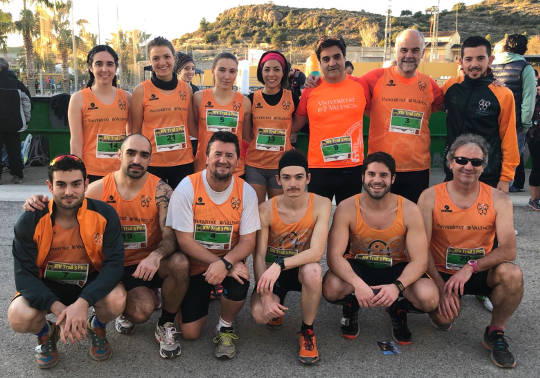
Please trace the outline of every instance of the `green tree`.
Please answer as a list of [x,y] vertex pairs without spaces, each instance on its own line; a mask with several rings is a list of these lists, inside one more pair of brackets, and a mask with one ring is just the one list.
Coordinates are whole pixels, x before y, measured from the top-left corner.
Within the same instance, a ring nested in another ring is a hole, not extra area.
[[13,23],[11,14],[0,10],[0,50],[5,51],[3,52],[7,53],[7,34],[11,32],[13,28]]
[[204,33],[208,31],[209,25],[208,21],[203,17],[200,22],[200,28],[199,28],[202,33]]
[[466,4],[463,2],[458,2],[460,3],[456,3],[451,9],[453,11],[462,11],[467,9]]
[[412,16],[413,12],[412,14],[412,11],[408,10],[404,9],[406,10],[402,10],[400,14],[400,16]]

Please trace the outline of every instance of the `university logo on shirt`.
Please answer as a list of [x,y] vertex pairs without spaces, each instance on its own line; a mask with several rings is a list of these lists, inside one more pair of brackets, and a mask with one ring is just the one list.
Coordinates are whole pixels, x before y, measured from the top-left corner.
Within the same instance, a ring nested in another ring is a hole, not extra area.
[[291,102],[286,100],[287,101],[283,101],[282,106],[283,109],[285,110],[289,110],[291,106]]
[[241,202],[239,198],[233,197],[231,199],[231,206],[233,210],[238,210],[240,206]]
[[239,111],[241,107],[241,104],[237,102],[233,102],[233,105],[232,106],[234,111]]
[[488,114],[491,104],[492,103],[488,100],[484,99],[480,99],[478,103],[478,105],[477,112],[481,114]]
[[486,215],[488,211],[489,207],[489,205],[484,203],[479,203],[477,206],[477,210],[480,216],[481,215]]
[[122,100],[119,100],[118,103],[119,108],[123,111],[126,110],[127,106],[127,105],[126,101]]
[[418,81],[418,87],[420,91],[424,91],[427,87],[427,83],[424,81]]
[[180,91],[179,94],[180,99],[183,101],[185,101],[187,96],[186,92],[184,91]]
[[150,205],[151,199],[151,197],[144,195],[142,195],[141,198],[141,207],[146,207],[147,209]]

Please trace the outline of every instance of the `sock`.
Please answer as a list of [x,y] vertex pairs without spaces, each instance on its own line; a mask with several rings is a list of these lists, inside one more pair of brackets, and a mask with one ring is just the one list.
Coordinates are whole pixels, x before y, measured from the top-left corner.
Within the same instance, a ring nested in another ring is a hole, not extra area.
[[48,321],[45,321],[45,324],[41,330],[36,335],[37,337],[41,337],[49,333],[50,328],[49,323]]
[[348,316],[352,316],[353,314],[359,310],[359,305],[357,300],[354,294],[350,294],[346,296],[339,302],[343,302],[343,314]]
[[313,330],[313,324],[309,325],[305,324],[307,323],[302,322],[301,331],[305,331],[305,330],[309,329]]
[[219,321],[216,328],[217,328],[218,333],[220,331],[222,327],[228,328],[232,328],[232,322],[228,322],[222,319],[222,318],[220,315]]
[[397,309],[399,310],[403,310],[407,312],[414,313],[424,313],[424,311],[422,311],[414,307],[410,301],[405,298],[404,298],[397,300]]
[[490,325],[488,330],[488,334],[490,334],[495,331],[500,331],[504,332],[504,328],[496,326]]
[[174,323],[174,319],[176,314],[174,313],[167,312],[163,307],[161,316],[158,321],[158,325],[161,326],[168,322],[173,323]]
[[91,323],[92,328],[104,328],[106,327],[106,323],[102,323],[95,314]]

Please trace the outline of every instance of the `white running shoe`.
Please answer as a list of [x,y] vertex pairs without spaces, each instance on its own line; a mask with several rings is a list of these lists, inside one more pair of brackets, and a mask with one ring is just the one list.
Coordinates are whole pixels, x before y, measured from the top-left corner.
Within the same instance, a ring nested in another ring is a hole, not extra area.
[[162,358],[169,359],[177,357],[181,355],[181,347],[178,341],[177,332],[175,327],[172,322],[167,322],[162,326],[156,325],[155,336],[156,341],[160,344],[160,348],[159,353]]
[[115,319],[115,328],[118,333],[127,335],[132,333],[135,327],[136,326],[123,315],[121,315]]

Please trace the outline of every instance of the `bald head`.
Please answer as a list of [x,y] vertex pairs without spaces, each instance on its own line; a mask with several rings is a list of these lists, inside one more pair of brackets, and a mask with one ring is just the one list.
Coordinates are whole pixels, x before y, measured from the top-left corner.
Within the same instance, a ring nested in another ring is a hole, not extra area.
[[133,134],[124,138],[119,154],[121,161],[121,171],[123,175],[131,178],[132,179],[138,179],[144,177],[150,162],[152,147],[150,141],[144,136],[140,134]]
[[412,77],[416,75],[416,70],[423,56],[425,43],[423,34],[417,30],[413,29],[407,29],[398,34],[396,40],[396,57],[398,73],[404,77]]
[[148,138],[141,134],[131,134],[124,139],[121,146],[121,150],[123,151],[130,146],[135,143],[140,144],[141,143],[145,144],[147,148],[145,150],[149,153],[151,153],[152,149],[151,143]]

